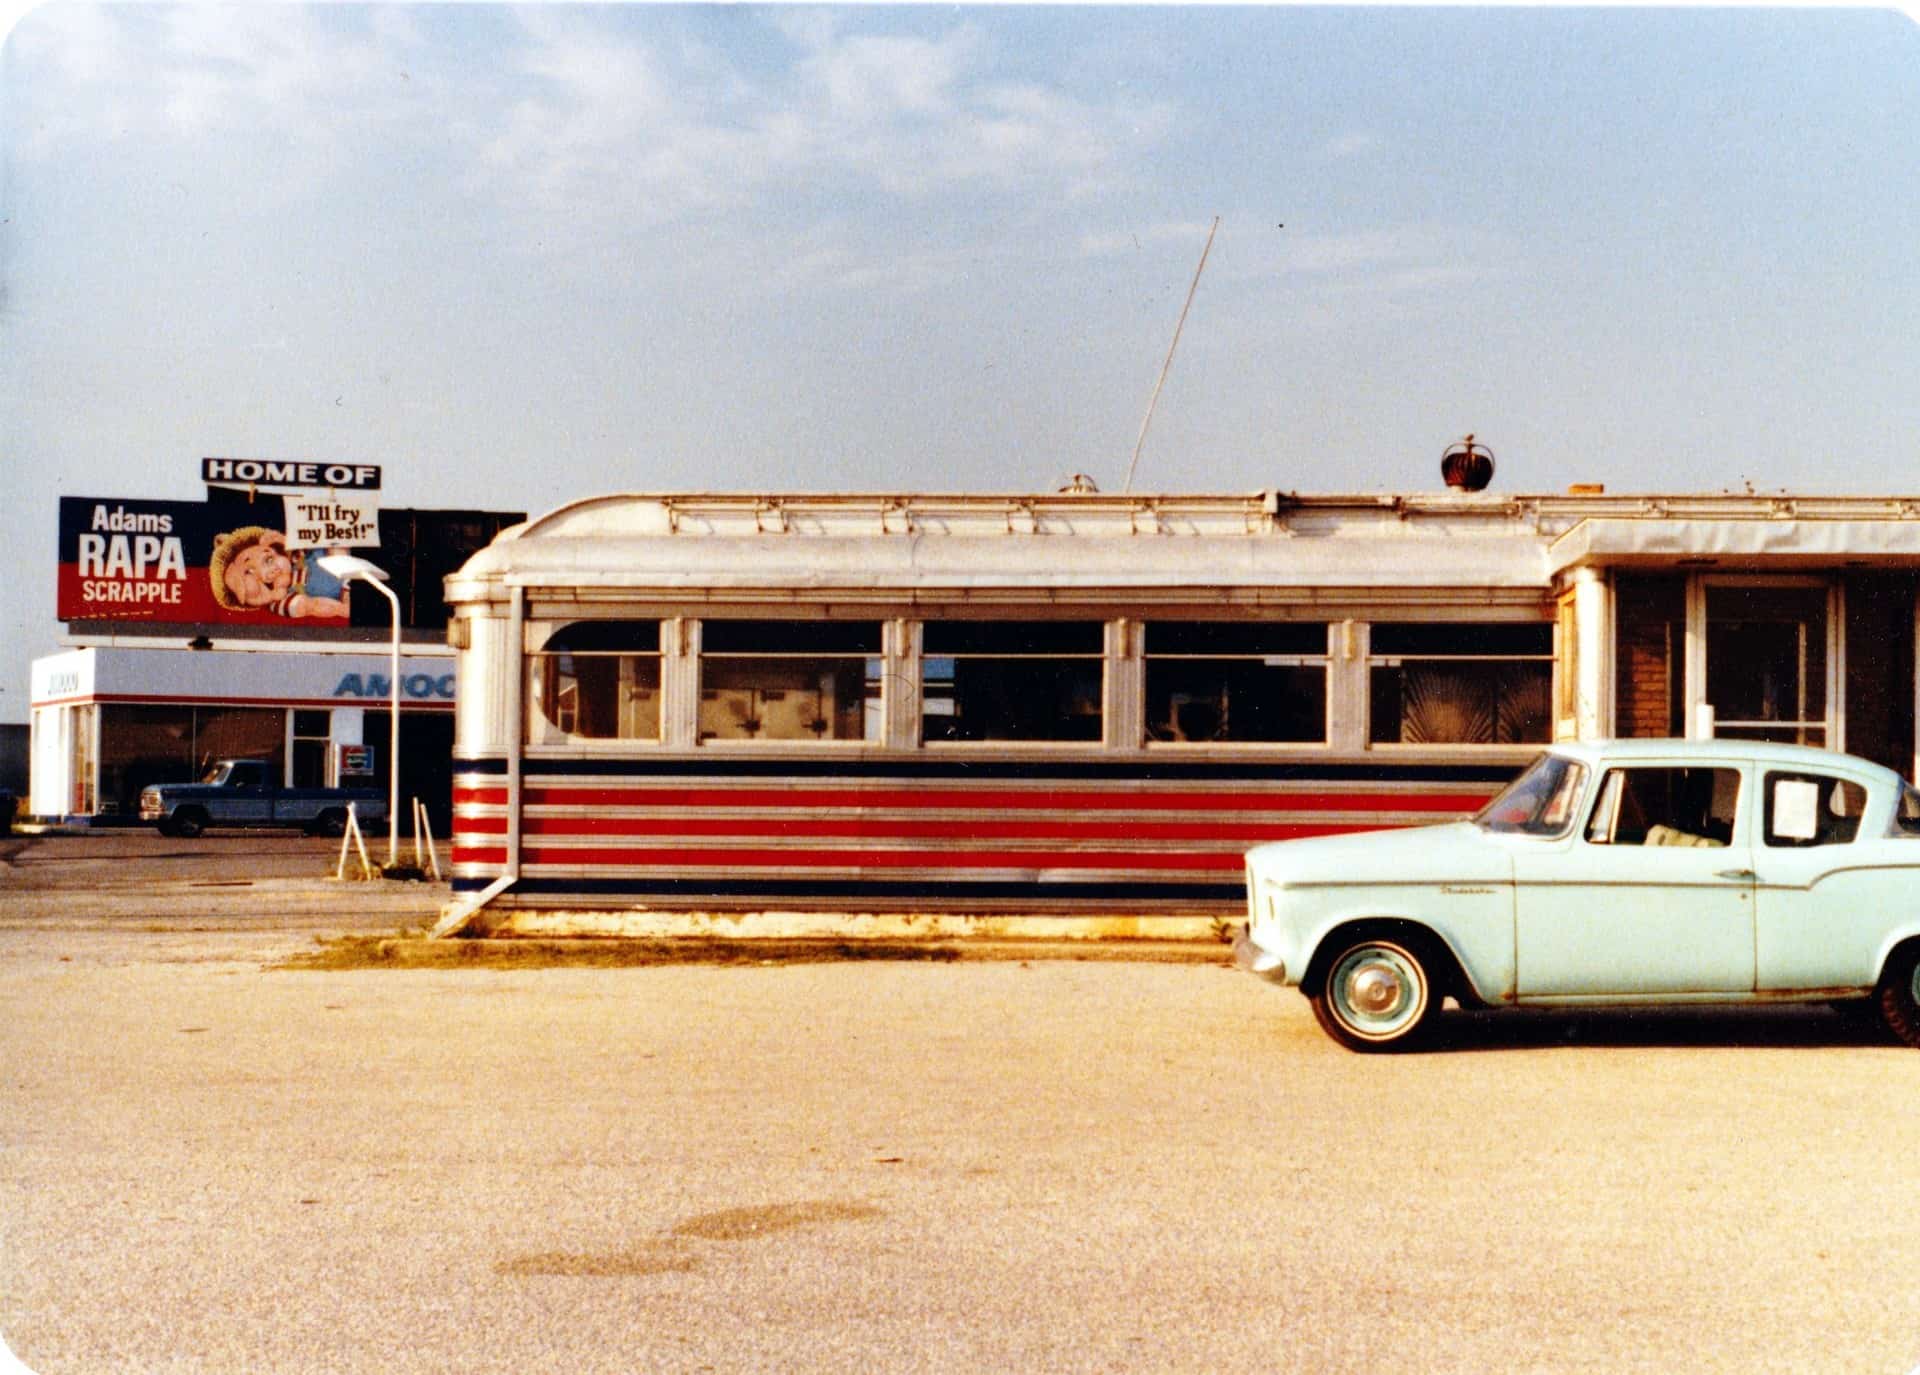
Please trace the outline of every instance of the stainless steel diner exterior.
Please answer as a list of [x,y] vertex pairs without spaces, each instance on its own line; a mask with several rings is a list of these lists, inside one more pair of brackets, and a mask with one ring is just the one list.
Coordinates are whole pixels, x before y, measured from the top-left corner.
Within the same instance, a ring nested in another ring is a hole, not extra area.
[[576,500],[505,532],[446,581],[459,686],[453,754],[453,884],[477,927],[623,935],[670,914],[732,922],[800,912],[871,929],[1201,936],[1244,912],[1243,853],[1260,842],[1416,826],[1470,816],[1548,744],[1617,736],[1754,737],[1841,748],[1912,775],[1920,501],[1892,498],[1497,493],[1122,495],[1077,490],[1050,494],[619,494]]

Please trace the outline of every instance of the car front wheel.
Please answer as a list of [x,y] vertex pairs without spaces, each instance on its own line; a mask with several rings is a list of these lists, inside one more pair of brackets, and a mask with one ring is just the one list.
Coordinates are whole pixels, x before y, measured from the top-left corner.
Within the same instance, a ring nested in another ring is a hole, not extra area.
[[206,828],[207,819],[204,813],[197,808],[186,808],[176,813],[172,819],[173,835],[185,838],[194,838],[200,836]]
[[1909,943],[1895,951],[1888,962],[1875,995],[1883,1023],[1891,1034],[1908,1046],[1920,1048],[1920,943]]
[[1435,987],[1430,956],[1415,942],[1371,937],[1344,945],[1329,962],[1325,979],[1309,1000],[1320,1025],[1335,1041],[1355,1051],[1396,1051],[1418,1044],[1438,1008],[1441,997]]

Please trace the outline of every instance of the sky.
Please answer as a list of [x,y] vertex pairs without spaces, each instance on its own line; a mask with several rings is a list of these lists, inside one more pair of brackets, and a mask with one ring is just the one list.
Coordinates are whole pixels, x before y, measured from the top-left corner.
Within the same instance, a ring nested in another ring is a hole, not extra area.
[[1896,10],[920,6],[52,5],[19,14],[0,54],[0,723],[27,720],[30,659],[61,647],[54,595],[60,495],[198,500],[203,455],[383,464],[383,505],[540,511],[603,491],[1037,491],[1082,472],[1119,491],[1211,225],[1219,227],[1139,459],[1134,491],[1396,491],[1436,489],[1441,452],[1470,431],[1496,453],[1495,489],[1920,491],[1920,23]]

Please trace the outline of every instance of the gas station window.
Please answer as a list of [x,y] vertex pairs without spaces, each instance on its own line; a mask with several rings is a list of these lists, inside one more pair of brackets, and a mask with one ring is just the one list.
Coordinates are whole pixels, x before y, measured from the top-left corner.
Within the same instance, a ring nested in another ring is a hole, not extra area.
[[296,787],[327,787],[327,757],[331,735],[331,712],[323,710],[296,710],[292,714],[290,781]]

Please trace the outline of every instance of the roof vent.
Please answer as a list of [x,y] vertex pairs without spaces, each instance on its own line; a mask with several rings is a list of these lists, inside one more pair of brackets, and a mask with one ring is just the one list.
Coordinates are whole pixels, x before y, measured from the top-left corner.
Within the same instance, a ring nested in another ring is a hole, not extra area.
[[1099,490],[1097,483],[1091,476],[1083,473],[1074,473],[1058,482],[1057,491],[1063,495],[1084,495],[1097,494]]
[[1442,477],[1449,488],[1469,492],[1477,492],[1485,489],[1491,482],[1494,471],[1494,456],[1486,446],[1476,443],[1474,434],[1469,433],[1463,441],[1450,447],[1443,456],[1441,466]]

